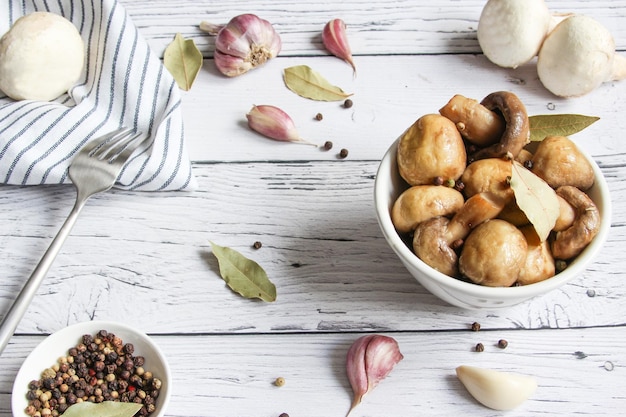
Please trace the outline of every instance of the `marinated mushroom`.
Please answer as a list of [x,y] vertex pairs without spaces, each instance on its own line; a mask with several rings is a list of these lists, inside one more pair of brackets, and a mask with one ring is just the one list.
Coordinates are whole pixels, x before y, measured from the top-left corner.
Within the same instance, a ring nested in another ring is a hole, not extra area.
[[464,204],[464,197],[460,192],[453,188],[443,186],[429,185],[420,185],[411,187],[403,192],[394,203],[391,212],[391,218],[396,230],[400,233],[407,233],[412,232],[416,228],[418,224],[431,218],[439,216],[447,216],[452,214],[459,210]]
[[572,226],[576,217],[576,210],[562,197],[557,193],[557,199],[559,202],[559,215],[553,228],[553,231],[558,232],[562,231]]
[[517,280],[518,285],[526,285],[542,281],[555,275],[556,268],[554,259],[551,253],[550,247],[547,240],[541,241],[537,235],[533,226],[529,225],[519,229],[526,239],[527,245],[527,255],[523,266],[520,270]]
[[557,188],[564,185],[568,185],[576,187],[584,191],[588,189],[593,185],[595,178],[591,164],[578,148],[575,143],[565,136],[548,136],[540,142],[533,156],[531,171],[545,181],[553,188]]
[[473,228],[498,215],[504,204],[500,199],[488,193],[480,193],[468,199],[451,220],[441,216],[420,223],[415,230],[413,241],[413,249],[416,255],[424,262],[433,268],[449,276],[454,277],[458,276],[458,257],[455,251],[463,244],[463,240]]
[[576,217],[570,227],[557,233],[551,245],[551,248],[554,258],[562,260],[568,260],[578,255],[593,239],[599,231],[601,223],[600,213],[595,204],[584,192],[573,186],[562,186],[556,189],[556,193],[569,203],[576,212]]
[[459,260],[459,270],[461,274],[477,284],[494,287],[508,287],[514,284],[517,280],[520,270],[523,266],[526,259],[528,245],[524,236],[520,230],[506,221],[498,219],[492,219],[478,225],[466,238]]
[[486,158],[501,157],[508,155],[512,158],[515,158],[525,145],[529,144],[530,132],[530,126],[526,108],[519,98],[515,94],[505,91],[499,91],[490,94],[482,100],[481,104],[490,110],[496,111],[500,113],[504,119],[505,123],[505,129],[501,137],[499,142],[482,149],[471,155],[469,160],[473,161]]
[[439,113],[454,122],[457,128],[463,137],[472,144],[483,147],[496,143],[501,137],[505,129],[505,123],[503,118],[497,113],[487,108],[476,100],[457,94],[443,107],[439,111]]
[[514,198],[514,193],[508,182],[512,172],[512,168],[511,161],[501,158],[489,158],[476,161],[468,166],[461,177],[461,181],[464,185],[463,192],[468,198],[478,193],[485,192],[491,193],[508,202]]
[[409,185],[433,184],[435,178],[439,177],[445,180],[457,180],[465,170],[467,157],[463,141],[454,123],[445,117],[438,114],[428,114],[421,117],[409,127],[399,140],[397,154],[397,161],[400,174]]

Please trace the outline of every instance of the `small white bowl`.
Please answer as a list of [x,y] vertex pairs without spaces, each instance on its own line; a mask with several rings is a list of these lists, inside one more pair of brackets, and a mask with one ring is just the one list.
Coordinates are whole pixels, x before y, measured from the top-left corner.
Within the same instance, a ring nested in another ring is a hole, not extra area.
[[95,336],[99,330],[105,330],[118,336],[126,343],[133,343],[135,350],[133,356],[142,355],[145,359],[144,368],[162,381],[162,385],[159,396],[155,403],[156,409],[149,417],[164,417],[171,394],[171,380],[170,369],[165,357],[159,347],[145,334],[128,326],[119,323],[104,321],[91,321],[72,325],[56,332],[44,339],[28,356],[22,365],[15,379],[12,392],[12,411],[14,417],[27,416],[24,410],[28,405],[26,394],[28,390],[28,385],[31,381],[40,379],[42,371],[54,365],[60,357],[67,356],[68,350],[82,341],[82,336],[88,334]]
[[575,260],[570,263],[566,269],[553,277],[537,283],[523,286],[500,288],[483,286],[459,280],[436,271],[418,258],[397,232],[392,222],[390,212],[396,199],[408,186],[399,174],[396,159],[398,139],[391,146],[382,159],[376,176],[374,190],[375,208],[379,224],[385,238],[402,263],[415,279],[431,293],[450,304],[467,309],[494,309],[511,306],[549,292],[577,278],[589,265],[607,239],[611,221],[611,204],[608,186],[597,164],[582,149],[581,151],[591,163],[595,176],[595,184],[587,192],[599,209],[602,221],[600,231],[594,239]]

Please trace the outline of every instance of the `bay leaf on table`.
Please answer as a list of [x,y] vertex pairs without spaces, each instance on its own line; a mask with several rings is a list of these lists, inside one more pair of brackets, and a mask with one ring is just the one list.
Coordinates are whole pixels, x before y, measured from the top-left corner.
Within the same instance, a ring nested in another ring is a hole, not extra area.
[[178,32],[173,40],[165,49],[163,60],[164,65],[172,75],[180,88],[186,91],[190,90],[202,66],[203,61],[203,57],[192,39],[186,39]]
[[288,88],[302,97],[320,101],[341,101],[353,94],[347,93],[340,88],[331,84],[318,72],[306,65],[287,67],[284,71],[284,81]]
[[122,402],[106,401],[99,403],[84,401],[85,402],[76,403],[67,408],[67,410],[63,413],[63,417],[132,417],[142,408],[142,404],[135,403],[131,402],[127,403]]
[[239,252],[231,248],[220,246],[210,241],[213,253],[218,260],[220,272],[222,278],[232,290],[244,297],[249,298],[258,298],[268,302],[272,302],[276,300],[276,287],[269,279],[263,268],[256,262],[246,257]]
[[548,136],[568,136],[579,132],[600,119],[599,117],[576,114],[559,114],[555,115],[539,115],[529,116],[530,130],[530,141],[541,141]]
[[559,215],[559,202],[555,191],[543,180],[517,162],[513,162],[510,185],[514,192],[517,205],[524,213],[533,226],[541,241],[545,241],[553,228]]

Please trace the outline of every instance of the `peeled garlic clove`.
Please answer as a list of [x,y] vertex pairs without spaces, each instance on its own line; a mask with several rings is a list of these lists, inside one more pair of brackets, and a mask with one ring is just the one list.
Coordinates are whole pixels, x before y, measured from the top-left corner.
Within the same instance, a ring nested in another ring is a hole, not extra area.
[[277,107],[269,105],[254,105],[250,111],[246,115],[249,127],[255,131],[267,137],[275,140],[307,144],[317,146],[301,138],[295,126],[295,124],[289,115],[281,109]]
[[456,373],[458,378],[473,397],[478,401],[487,407],[497,410],[510,410],[518,406],[531,396],[535,391],[537,387],[537,383],[534,377],[524,375],[504,372],[464,365],[456,368]]
[[403,359],[396,340],[390,337],[381,335],[369,335],[361,337],[354,342],[347,353],[346,369],[348,378],[354,393],[353,401],[348,414],[361,402],[362,398],[390,373],[394,366]]
[[267,62],[268,60],[277,56],[282,46],[281,38],[269,22],[253,14],[243,14],[233,18],[230,22],[222,26],[204,22],[200,22],[200,29],[212,35],[216,35],[214,60],[219,71],[223,74],[231,77],[240,75]]
[[322,40],[324,45],[329,52],[347,62],[352,66],[354,73],[356,73],[356,68],[352,57],[351,50],[348,41],[345,22],[340,19],[333,19],[326,24],[322,33]]

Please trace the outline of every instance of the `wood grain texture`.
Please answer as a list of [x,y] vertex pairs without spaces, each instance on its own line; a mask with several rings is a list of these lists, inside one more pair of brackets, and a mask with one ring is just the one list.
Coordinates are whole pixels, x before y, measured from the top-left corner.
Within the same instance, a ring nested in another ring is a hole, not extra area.
[[[357,416],[401,416],[415,413],[428,416],[470,415],[484,417],[504,414],[483,407],[470,396],[455,376],[455,368],[460,365],[470,365],[530,375],[537,379],[539,389],[517,409],[507,412],[506,416],[552,415],[576,415],[613,416],[622,415],[626,398],[623,388],[623,354],[626,350],[626,339],[622,338],[623,329],[599,328],[579,330],[559,330],[555,338],[547,337],[544,331],[486,331],[430,332],[390,334],[397,340],[404,357],[387,378],[378,385],[350,415]],[[183,335],[154,337],[168,358],[174,376],[172,397],[168,411],[168,416],[255,417],[262,416],[275,417],[284,412],[292,416],[324,417],[345,415],[350,405],[352,392],[345,373],[345,356],[350,345],[361,333],[337,334],[257,335]],[[30,336],[20,338],[8,347],[1,360],[0,380],[12,380],[22,359],[43,338]],[[10,394],[4,388],[0,392],[0,415],[9,415]],[[272,385],[277,377],[285,377],[286,384],[280,388]],[[501,337],[510,343],[504,351],[496,346]],[[485,352],[477,353],[473,349],[478,342],[485,344]]]
[[[431,2],[383,0],[373,3],[360,0],[304,2],[245,0],[121,0],[140,32],[159,55],[177,32],[194,39],[207,59],[192,91],[182,92],[187,146],[199,188],[189,193],[143,193],[114,190],[90,200],[8,347],[0,357],[0,417],[9,417],[13,379],[26,356],[48,334],[77,322],[95,319],[123,321],[152,335],[168,356],[174,375],[174,392],[167,416],[274,417],[285,411],[292,416],[345,416],[352,394],[344,371],[346,350],[359,335],[369,332],[387,333],[398,340],[405,358],[351,416],[502,416],[474,402],[453,374],[455,366],[468,364],[535,375],[540,383],[535,396],[507,416],[550,415],[616,416],[625,413],[624,360],[626,353],[626,261],[622,252],[626,242],[626,158],[624,104],[626,82],[612,82],[579,99],[556,99],[538,81],[534,61],[515,70],[495,67],[481,55],[475,32],[483,1],[452,0]],[[600,121],[571,138],[597,161],[609,185],[613,207],[610,233],[604,249],[580,278],[555,291],[515,307],[494,311],[468,311],[451,307],[431,295],[408,274],[384,240],[374,213],[373,188],[378,163],[391,143],[420,115],[436,112],[456,93],[479,99],[498,89],[518,94],[531,114],[581,113],[600,117]],[[0,316],[4,314],[69,212],[75,196],[71,185],[38,187],[0,186]],[[272,21],[284,39],[281,56],[245,76],[229,79],[217,73],[212,60],[213,39],[197,30],[201,19],[221,23],[248,11]],[[278,288],[278,300],[272,303],[243,299],[228,289],[220,277],[208,240],[234,248],[260,263]],[[275,104],[290,113],[303,137],[320,144],[330,139],[335,146],[330,151],[268,140],[247,129],[245,114],[253,104]],[[303,99],[285,88],[281,73],[287,66],[307,64],[353,95],[354,106],[346,110],[340,102],[324,103]],[[595,17],[612,30],[619,51],[626,51],[626,0],[595,1],[547,0],[551,11],[574,11]],[[338,17],[346,20],[358,71],[355,79],[349,65],[323,51],[319,34],[325,22]],[[510,341],[505,351],[494,346],[501,337]],[[280,375],[288,382],[282,389],[271,384]],[[474,320],[483,326],[479,333],[468,331]],[[485,353],[472,351],[477,342],[485,343]],[[350,151],[347,159],[337,158],[342,147]]]

